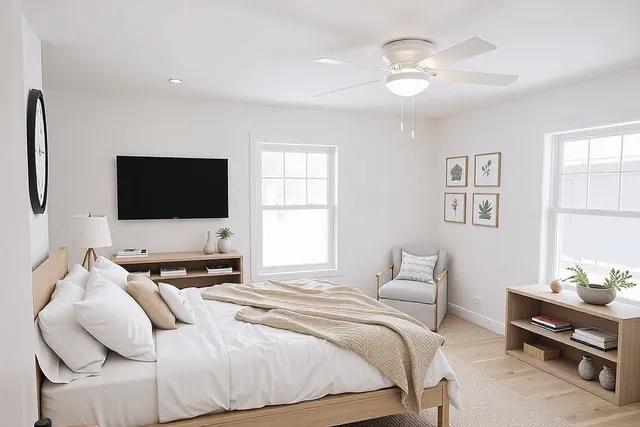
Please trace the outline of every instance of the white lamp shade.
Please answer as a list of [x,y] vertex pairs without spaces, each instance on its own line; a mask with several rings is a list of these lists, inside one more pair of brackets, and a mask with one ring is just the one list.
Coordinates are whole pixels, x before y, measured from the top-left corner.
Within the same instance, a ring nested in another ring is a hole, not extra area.
[[96,248],[107,247],[112,245],[110,233],[106,216],[95,215],[74,215],[74,237],[76,246],[82,248]]

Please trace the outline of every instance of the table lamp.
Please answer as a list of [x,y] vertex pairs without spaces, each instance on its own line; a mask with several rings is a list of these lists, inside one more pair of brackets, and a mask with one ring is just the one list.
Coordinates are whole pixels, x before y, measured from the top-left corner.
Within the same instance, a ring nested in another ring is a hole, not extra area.
[[86,248],[87,250],[84,256],[82,264],[85,268],[90,269],[91,265],[97,258],[94,248],[108,247],[112,245],[107,219],[107,217],[102,215],[94,215],[90,214],[74,215],[74,220],[75,246],[82,248]]

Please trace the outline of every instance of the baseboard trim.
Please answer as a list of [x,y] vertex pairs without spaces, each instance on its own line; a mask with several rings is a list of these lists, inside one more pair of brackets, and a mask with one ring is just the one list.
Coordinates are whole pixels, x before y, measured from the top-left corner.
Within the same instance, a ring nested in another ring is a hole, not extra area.
[[450,303],[448,303],[448,312],[492,331],[498,334],[503,335],[505,334],[505,329],[504,324],[498,322],[485,316],[476,313],[468,309],[458,305]]

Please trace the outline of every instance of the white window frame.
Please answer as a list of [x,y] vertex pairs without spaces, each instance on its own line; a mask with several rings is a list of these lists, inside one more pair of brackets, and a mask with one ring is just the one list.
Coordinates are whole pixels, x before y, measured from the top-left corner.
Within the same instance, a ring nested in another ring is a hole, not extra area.
[[[601,216],[617,218],[623,217],[630,218],[640,218],[640,211],[588,209],[588,195],[590,178],[592,174],[588,172],[590,164],[587,164],[587,208],[567,208],[561,206],[562,186],[563,145],[567,142],[581,140],[586,140],[614,136],[621,136],[640,133],[640,122],[629,123],[556,134],[552,135],[552,157],[551,168],[552,174],[548,222],[547,249],[547,256],[546,260],[548,280],[567,275],[559,271],[560,257],[560,239],[561,231],[558,219],[561,214],[572,214],[592,216]],[[618,208],[620,206],[622,175],[629,172],[619,170],[618,191]],[[624,137],[621,148],[621,157],[624,149]],[[590,162],[590,155],[587,161]]]
[[[269,142],[251,139],[251,270],[251,280],[311,278],[339,276],[337,260],[337,224],[338,206],[337,183],[337,146],[283,142]],[[262,210],[302,210],[305,209],[328,209],[328,263],[289,266],[263,267],[262,238]],[[265,151],[308,153],[327,153],[327,205],[280,205],[262,206],[262,153]]]

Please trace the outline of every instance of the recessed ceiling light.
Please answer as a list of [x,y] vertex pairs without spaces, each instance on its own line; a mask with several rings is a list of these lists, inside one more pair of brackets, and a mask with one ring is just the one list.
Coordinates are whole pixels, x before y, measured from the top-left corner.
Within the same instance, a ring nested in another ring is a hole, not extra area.
[[181,79],[174,78],[170,78],[169,81],[172,84],[179,84],[183,83],[183,80]]

